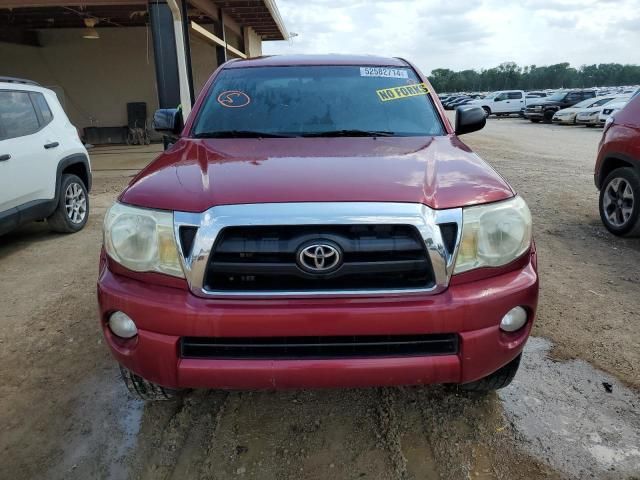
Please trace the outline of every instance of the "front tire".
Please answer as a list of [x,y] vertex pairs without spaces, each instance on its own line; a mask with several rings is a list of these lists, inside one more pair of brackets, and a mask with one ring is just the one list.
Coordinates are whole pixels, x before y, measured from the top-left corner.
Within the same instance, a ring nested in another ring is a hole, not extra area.
[[85,184],[78,176],[71,174],[63,174],[61,180],[60,189],[60,193],[56,209],[52,215],[46,219],[51,230],[60,233],[74,233],[79,231],[86,225],[89,214],[89,196]]
[[149,401],[165,401],[174,399],[181,393],[177,390],[169,389],[148,381],[130,371],[124,367],[120,366],[121,377],[130,393],[142,400]]
[[640,236],[640,175],[634,168],[624,167],[612,171],[603,182],[599,198],[599,208],[601,219],[605,227],[612,233],[619,236]]
[[485,107],[482,107],[485,113],[485,118],[487,118],[491,115],[491,111],[489,107],[483,106]]
[[548,112],[544,112],[544,123],[550,124],[551,123],[554,115],[556,113],[552,111],[546,111]]
[[520,354],[513,360],[495,372],[487,376],[476,381],[460,385],[463,390],[471,392],[480,392],[482,393],[489,392],[506,387],[512,382],[518,370],[522,355]]

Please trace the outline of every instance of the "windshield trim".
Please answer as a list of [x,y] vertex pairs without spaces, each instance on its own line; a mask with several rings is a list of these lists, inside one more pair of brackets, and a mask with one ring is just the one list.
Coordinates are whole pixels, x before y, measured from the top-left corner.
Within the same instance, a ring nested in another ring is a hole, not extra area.
[[[372,63],[367,65],[355,64],[348,64],[312,65],[306,64],[294,65],[273,65],[265,66],[261,65],[233,66],[233,68],[229,66],[219,68],[208,81],[193,107],[197,110],[195,115],[190,115],[181,136],[182,138],[197,139],[197,135],[194,130],[200,119],[207,101],[207,100],[214,90],[216,82],[223,71],[234,69],[233,70],[265,68],[319,67],[381,67],[381,65]],[[419,81],[428,85],[430,91],[425,96],[428,100],[439,123],[442,133],[437,135],[405,135],[399,134],[389,138],[398,138],[423,136],[427,137],[446,136],[453,134],[453,130],[448,127],[442,111],[436,103],[434,99],[437,95],[427,78],[420,73],[411,63],[405,60],[405,65],[401,66],[394,66],[388,68],[407,69],[414,73]],[[309,137],[283,137],[283,139],[294,138],[311,138]],[[342,138],[357,138],[355,137],[339,137]]]

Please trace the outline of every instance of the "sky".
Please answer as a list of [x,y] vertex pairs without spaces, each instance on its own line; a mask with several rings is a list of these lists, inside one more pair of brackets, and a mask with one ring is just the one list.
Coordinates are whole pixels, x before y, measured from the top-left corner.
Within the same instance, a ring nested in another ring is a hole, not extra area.
[[576,68],[584,64],[611,63],[627,63],[640,64],[640,0],[393,0],[276,0],[279,10],[289,32],[299,34],[288,41],[263,42],[263,54],[326,53],[352,53],[402,57],[414,62],[426,75],[436,68],[448,68],[453,70],[490,68],[510,60],[521,65],[548,65],[567,61]]

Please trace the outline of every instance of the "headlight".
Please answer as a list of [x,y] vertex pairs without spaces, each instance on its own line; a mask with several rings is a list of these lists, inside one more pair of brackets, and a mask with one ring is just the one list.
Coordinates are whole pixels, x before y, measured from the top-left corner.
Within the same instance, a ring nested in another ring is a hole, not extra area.
[[461,241],[455,265],[454,274],[482,267],[495,267],[505,265],[518,258],[530,248],[532,223],[530,212],[524,200],[519,196],[512,199],[492,204],[468,207],[463,210],[463,224]]
[[180,263],[173,227],[173,216],[172,212],[144,209],[116,203],[107,212],[104,223],[104,243],[107,254],[116,262],[131,270],[139,272],[158,272],[184,278],[184,274]]

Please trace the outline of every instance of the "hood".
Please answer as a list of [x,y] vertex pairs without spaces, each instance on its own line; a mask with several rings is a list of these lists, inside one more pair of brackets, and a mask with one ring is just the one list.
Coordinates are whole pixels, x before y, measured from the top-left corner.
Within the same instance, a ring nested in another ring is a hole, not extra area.
[[584,109],[580,108],[571,107],[567,108],[561,109],[556,112],[556,114],[569,114],[581,112]]
[[434,137],[323,138],[215,139],[181,139],[136,176],[120,197],[121,202],[151,208],[195,212],[200,212],[217,205],[286,202],[401,202],[422,203],[438,210],[490,202],[512,197],[514,193],[504,179],[454,136]]
[[591,107],[593,108],[588,108],[580,110],[579,115],[582,116],[588,116],[596,114],[602,111],[603,107]]

